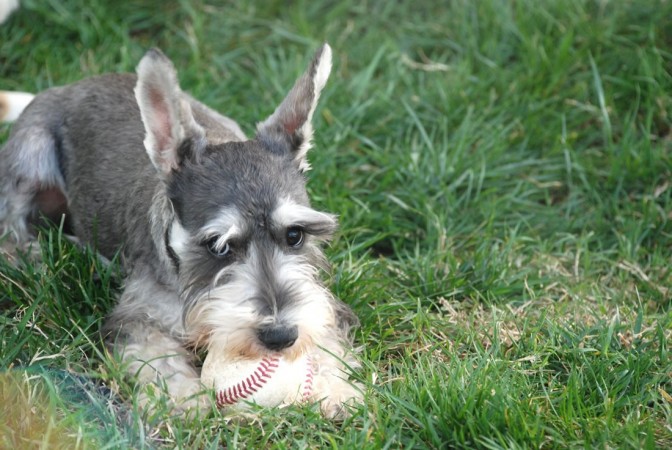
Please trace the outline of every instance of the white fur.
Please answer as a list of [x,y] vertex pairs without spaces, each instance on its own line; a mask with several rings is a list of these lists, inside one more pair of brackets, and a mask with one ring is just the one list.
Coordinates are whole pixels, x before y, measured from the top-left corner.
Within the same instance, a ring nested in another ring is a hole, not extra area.
[[148,330],[143,340],[127,345],[122,350],[121,359],[126,365],[126,371],[136,377],[146,391],[140,392],[139,403],[144,407],[150,404],[154,386],[159,386],[166,392],[171,400],[181,409],[191,408],[205,404],[205,400],[197,396],[201,390],[200,376],[194,367],[191,355],[186,351],[181,343],[158,330]]
[[241,219],[236,208],[232,207],[226,207],[221,209],[217,217],[209,222],[200,230],[199,237],[203,239],[217,235],[227,235],[230,239],[240,233],[240,227]]
[[325,43],[321,57],[318,63],[316,74],[314,81],[316,95],[313,101],[313,111],[319,99],[320,93],[325,86],[330,74],[332,67],[332,52],[331,47]]
[[0,0],[0,24],[2,24],[9,16],[13,11],[19,7],[19,0]]
[[[24,92],[0,91],[0,121],[11,122],[17,119],[21,113],[33,99],[35,95]],[[1,5],[0,7],[0,17],[1,15]],[[0,6],[1,4],[3,0],[0,0]]]
[[64,188],[64,181],[58,167],[58,161],[56,153],[52,151],[54,144],[53,138],[48,134],[38,128],[31,128],[18,131],[23,135],[20,136],[21,148],[13,150],[20,152],[19,158],[17,158],[12,166],[14,173],[43,186],[57,186],[62,189]]
[[337,225],[336,216],[328,213],[318,211],[306,206],[298,204],[289,198],[285,198],[276,208],[272,215],[272,219],[275,224],[281,227],[289,227],[293,225],[308,223],[325,223],[333,227]]
[[308,151],[312,148],[313,132],[312,119],[318,103],[321,92],[325,86],[332,68],[332,51],[329,45],[325,44],[321,55],[317,65],[315,77],[313,79],[313,96],[311,108],[306,121],[301,128],[302,133],[304,137],[304,141],[298,150],[295,159],[299,162],[299,166],[302,171],[306,171],[310,170],[310,165],[306,156]]
[[182,255],[186,252],[189,247],[191,241],[191,237],[189,233],[185,230],[178,220],[173,220],[170,231],[170,244],[173,249],[178,255]]
[[0,237],[7,233],[11,234],[16,242],[24,241],[29,239],[27,219],[33,208],[32,199],[38,190],[56,186],[64,192],[64,181],[58,167],[57,155],[54,151],[55,145],[53,138],[44,130],[38,127],[29,127],[17,131],[12,139],[2,150],[5,155],[10,155],[7,171],[15,179],[21,179],[22,183],[0,183]]
[[170,244],[173,250],[179,255],[185,255],[189,248],[196,242],[203,241],[216,236],[220,236],[217,242],[217,248],[222,249],[228,241],[241,235],[242,231],[238,224],[240,220],[236,208],[224,208],[217,217],[204,226],[196,236],[192,237],[188,231],[182,226],[178,220],[173,220],[170,231]]

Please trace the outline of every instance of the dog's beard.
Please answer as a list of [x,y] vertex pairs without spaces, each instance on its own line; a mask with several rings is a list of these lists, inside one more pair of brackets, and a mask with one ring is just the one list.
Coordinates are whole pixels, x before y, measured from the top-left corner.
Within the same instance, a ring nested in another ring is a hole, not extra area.
[[[281,351],[285,358],[292,360],[318,347],[334,347],[333,342],[340,336],[335,315],[334,300],[331,293],[318,282],[318,269],[309,263],[308,259],[301,255],[291,255],[276,251],[272,259],[275,281],[287,295],[289,299],[279,306],[273,299],[259,300],[259,264],[255,264],[254,255],[246,261],[221,270],[215,277],[212,286],[191,295],[185,315],[186,339],[196,348],[215,349],[232,359],[257,359],[275,351],[269,350],[258,340],[257,333],[260,328],[279,322],[291,326],[296,325],[298,329],[298,338],[292,346]],[[260,304],[269,309],[270,314],[261,314]]]

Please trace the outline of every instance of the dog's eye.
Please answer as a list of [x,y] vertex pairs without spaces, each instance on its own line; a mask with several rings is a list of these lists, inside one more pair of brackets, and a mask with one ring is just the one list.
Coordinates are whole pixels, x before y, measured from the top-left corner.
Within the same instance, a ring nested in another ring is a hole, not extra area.
[[223,258],[227,256],[230,252],[230,247],[229,242],[225,243],[223,247],[218,247],[217,243],[221,236],[214,236],[205,242],[205,245],[210,254],[217,258]]
[[303,244],[304,238],[304,234],[302,229],[298,227],[292,227],[287,229],[286,239],[287,243],[290,247],[298,248]]

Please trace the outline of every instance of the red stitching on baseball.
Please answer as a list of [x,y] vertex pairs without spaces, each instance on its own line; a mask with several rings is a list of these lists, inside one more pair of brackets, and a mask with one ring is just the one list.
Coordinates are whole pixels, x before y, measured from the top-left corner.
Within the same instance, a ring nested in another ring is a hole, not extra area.
[[277,355],[268,357],[264,357],[255,371],[248,377],[236,384],[218,392],[216,398],[218,408],[227,405],[231,405],[256,393],[267,381],[279,366],[279,359]]
[[307,358],[308,367],[307,368],[306,378],[304,381],[304,386],[302,396],[303,401],[307,401],[312,393],[314,373],[314,364],[311,357],[309,355]]

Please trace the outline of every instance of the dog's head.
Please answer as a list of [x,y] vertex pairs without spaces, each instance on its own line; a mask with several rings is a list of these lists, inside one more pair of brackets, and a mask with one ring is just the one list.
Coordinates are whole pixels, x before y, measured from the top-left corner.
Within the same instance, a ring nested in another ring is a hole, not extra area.
[[301,353],[308,347],[346,338],[347,328],[353,319],[349,310],[332,296],[319,281],[318,271],[326,266],[319,244],[330,238],[338,225],[335,216],[312,209],[306,192],[304,172],[309,167],[306,157],[313,134],[311,120],[320,94],[331,70],[331,49],[325,44],[275,112],[258,126],[256,136],[248,141],[210,139],[213,114],[201,121],[193,102],[180,91],[175,70],[171,62],[158,50],[150,50],[139,64],[136,96],[145,128],[145,148],[162,181],[171,211],[163,229],[166,251],[176,269],[184,303],[184,321],[187,337],[195,346],[221,346],[233,357],[256,358],[269,352],[281,352],[290,358]]

